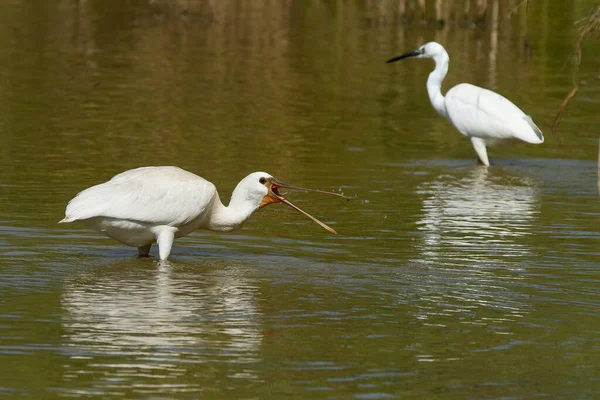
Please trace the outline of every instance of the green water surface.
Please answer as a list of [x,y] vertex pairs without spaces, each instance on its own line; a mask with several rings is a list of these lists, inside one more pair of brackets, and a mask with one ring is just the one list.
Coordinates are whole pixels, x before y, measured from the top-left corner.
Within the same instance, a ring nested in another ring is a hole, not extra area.
[[[588,13],[595,1],[534,1],[510,14],[517,2],[491,1],[484,21],[465,23],[447,7],[446,24],[425,24],[397,16],[398,2],[328,1],[26,1],[7,0],[0,7],[0,398],[188,399],[600,399],[600,211],[597,168],[600,98],[600,85],[590,80],[573,100],[556,136],[550,129],[557,110],[574,83],[599,73],[600,43],[586,39],[580,71],[573,65],[574,22]],[[336,237],[287,207],[274,205],[257,212],[242,230],[229,234],[198,232],[176,241],[168,265],[136,257],[137,251],[99,235],[80,224],[58,225],[67,202],[79,191],[127,169],[147,165],[178,165],[214,182],[225,202],[240,178],[260,169],[292,184],[342,192],[356,198],[349,202],[307,193],[289,193],[289,199],[338,230]],[[547,136],[544,145],[517,144],[489,149],[491,168],[478,167],[471,144],[431,108],[424,84],[434,62],[414,59],[388,65],[384,61],[433,40],[443,43],[452,59],[444,90],[462,81],[497,90],[531,115]]]

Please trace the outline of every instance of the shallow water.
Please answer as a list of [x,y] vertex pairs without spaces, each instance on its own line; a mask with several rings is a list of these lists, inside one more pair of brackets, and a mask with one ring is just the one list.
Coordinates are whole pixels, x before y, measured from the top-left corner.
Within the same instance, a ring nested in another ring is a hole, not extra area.
[[[599,239],[597,86],[584,87],[570,106],[557,138],[550,129],[556,110],[576,79],[597,73],[599,43],[590,40],[578,75],[569,60],[574,34],[571,24],[590,9],[592,1],[531,3],[528,12],[507,19],[504,5],[499,10],[499,23],[473,27],[451,22],[441,28],[400,21],[371,3],[281,2],[276,4],[225,2],[213,7],[137,3],[59,2],[57,6],[11,1],[0,6],[0,138],[0,253],[0,396],[42,398],[325,398],[329,399],[442,398],[595,398],[599,396]],[[123,170],[143,165],[179,165],[215,182],[224,201],[244,174],[263,169],[285,182],[355,195],[351,202],[305,193],[290,193],[289,198],[339,231],[335,237],[283,205],[257,211],[243,229],[230,235],[202,231],[176,241],[169,263],[135,258],[136,251],[101,236],[78,224],[59,225],[66,202],[82,189],[105,180]],[[430,40],[444,43],[452,62],[445,89],[463,80],[499,91],[532,115],[547,137],[543,146],[521,144],[490,149],[491,168],[478,167],[471,144],[432,110],[424,87],[432,62],[416,59],[386,66],[385,60]],[[532,50],[521,50],[525,38]]]

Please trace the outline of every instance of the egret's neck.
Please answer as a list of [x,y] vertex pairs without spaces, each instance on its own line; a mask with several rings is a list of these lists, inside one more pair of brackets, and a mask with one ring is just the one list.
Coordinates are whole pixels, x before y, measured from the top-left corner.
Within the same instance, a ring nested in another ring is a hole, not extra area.
[[258,208],[247,202],[241,201],[233,196],[228,206],[224,206],[217,194],[217,197],[213,204],[212,211],[208,225],[209,230],[228,232],[240,228],[244,223]]
[[434,58],[435,63],[436,65],[434,70],[430,74],[427,81],[427,88],[430,100],[433,107],[439,114],[446,118],[448,117],[445,104],[445,99],[441,92],[441,85],[448,71],[449,61],[449,55],[445,51]]

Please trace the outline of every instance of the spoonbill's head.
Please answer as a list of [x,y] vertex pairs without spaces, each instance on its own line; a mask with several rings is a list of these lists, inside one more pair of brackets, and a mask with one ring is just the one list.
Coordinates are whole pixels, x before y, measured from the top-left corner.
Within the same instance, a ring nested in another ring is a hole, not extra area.
[[253,209],[258,209],[265,198],[268,196],[269,190],[265,183],[265,182],[273,177],[265,172],[255,172],[250,174],[240,181],[234,190],[232,196],[232,200],[241,201],[251,205]]
[[264,172],[254,172],[243,179],[236,187],[232,195],[232,200],[241,196],[245,201],[250,203],[257,208],[261,208],[274,203],[283,203],[305,215],[330,232],[336,234],[337,232],[325,224],[301,209],[282,196],[280,189],[296,190],[300,191],[315,192],[337,196],[349,200],[351,199],[346,196],[336,193],[304,188],[287,184],[279,181],[269,174]]
[[419,47],[417,50],[392,58],[388,60],[387,63],[392,63],[404,59],[412,57],[419,58],[432,58],[434,59],[447,53],[443,46],[436,42],[429,42]]

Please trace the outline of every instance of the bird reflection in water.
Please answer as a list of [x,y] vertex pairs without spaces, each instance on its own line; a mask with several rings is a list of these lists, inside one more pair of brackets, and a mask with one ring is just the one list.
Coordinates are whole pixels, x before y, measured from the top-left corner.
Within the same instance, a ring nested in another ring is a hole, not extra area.
[[[181,376],[189,364],[200,364],[210,361],[213,369],[235,370],[239,364],[238,379],[257,380],[258,376],[252,372],[251,364],[258,361],[258,350],[262,342],[262,334],[256,320],[262,318],[257,303],[259,289],[252,280],[245,276],[244,267],[229,266],[209,267],[173,265],[160,261],[159,266],[140,269],[138,265],[121,265],[95,272],[92,277],[82,276],[65,283],[61,302],[68,318],[63,323],[63,337],[73,363],[73,368],[66,367],[65,380],[81,379],[80,371],[96,371],[93,390],[108,390],[117,386],[123,390],[135,382],[136,387],[152,392],[156,381],[144,381],[150,374],[162,377],[161,383],[167,386],[171,378],[173,384],[182,385]],[[195,378],[178,389],[194,392],[202,389],[201,385],[207,383]],[[76,368],[76,360],[87,363],[86,368]]]
[[419,296],[424,301],[423,306],[417,313],[419,319],[429,319],[433,315],[463,313],[465,322],[488,324],[484,321],[490,315],[482,316],[472,310],[478,308],[493,309],[500,312],[501,318],[519,316],[527,309],[521,293],[514,288],[516,282],[524,279],[521,268],[536,257],[527,241],[535,240],[533,228],[539,210],[536,186],[530,179],[511,176],[500,170],[492,173],[486,168],[478,167],[463,178],[447,175],[442,175],[433,181],[422,184],[416,192],[424,197],[421,216],[416,225],[422,236],[417,247],[419,255],[415,263],[423,266],[427,272],[422,276]]
[[424,184],[418,190],[419,194],[429,196],[423,202],[423,214],[418,224],[418,229],[424,233],[425,252],[430,253],[444,252],[466,248],[476,253],[461,254],[463,257],[472,258],[483,252],[508,252],[514,254],[528,251],[528,247],[520,239],[531,234],[531,226],[534,218],[538,211],[535,187],[526,178],[520,179],[503,176],[490,180],[489,171],[483,168],[475,168],[469,176],[459,179],[452,177],[441,177],[435,181]]

